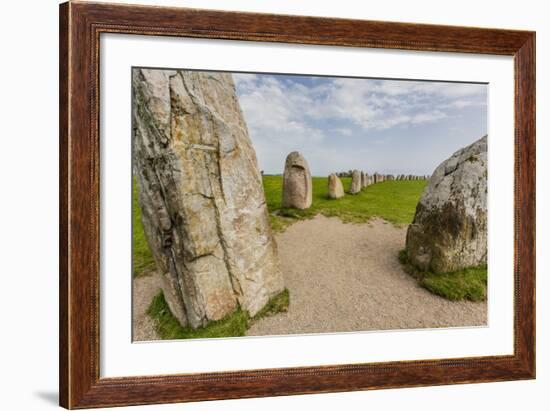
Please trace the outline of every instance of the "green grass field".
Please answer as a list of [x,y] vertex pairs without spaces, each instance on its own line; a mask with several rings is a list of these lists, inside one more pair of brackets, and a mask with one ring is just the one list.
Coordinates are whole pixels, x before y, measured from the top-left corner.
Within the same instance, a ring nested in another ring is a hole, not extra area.
[[[266,199],[270,215],[272,227],[275,231],[282,231],[290,224],[300,219],[310,218],[320,213],[326,216],[335,216],[346,222],[366,222],[373,217],[379,217],[397,225],[406,225],[412,222],[418,201],[427,181],[423,180],[413,181],[386,181],[364,188],[359,194],[353,195],[346,194],[343,198],[337,200],[328,198],[328,179],[324,177],[313,177],[313,199],[312,206],[306,210],[285,209],[281,208],[282,192],[282,176],[264,176],[263,180]],[[344,189],[347,193],[351,184],[351,178],[342,178]],[[278,212],[275,217],[272,212]]]

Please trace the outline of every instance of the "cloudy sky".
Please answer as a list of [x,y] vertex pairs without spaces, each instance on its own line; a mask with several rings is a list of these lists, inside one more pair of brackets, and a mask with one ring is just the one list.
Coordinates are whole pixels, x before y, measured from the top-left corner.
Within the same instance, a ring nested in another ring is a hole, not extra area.
[[239,99],[258,158],[261,169],[270,174],[282,173],[286,155],[295,150],[300,151],[307,160],[313,175],[325,176],[332,172],[353,169],[392,174],[429,174],[445,159],[458,149],[473,142],[487,133],[487,85],[434,82],[256,74],[233,74]]

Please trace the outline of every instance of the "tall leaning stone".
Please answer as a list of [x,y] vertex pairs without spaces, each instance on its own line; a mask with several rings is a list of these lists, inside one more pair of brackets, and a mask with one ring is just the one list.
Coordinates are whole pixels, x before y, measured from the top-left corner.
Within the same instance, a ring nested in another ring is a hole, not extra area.
[[352,194],[357,194],[361,191],[362,185],[362,181],[361,174],[359,170],[353,170],[352,175],[352,179],[350,188],[349,193]]
[[406,250],[409,261],[422,271],[449,272],[486,263],[487,255],[487,135],[474,143],[458,151],[436,168],[430,179],[418,203],[413,223],[409,226],[406,241]]
[[161,70],[133,69],[133,104],[134,136],[133,143],[134,173],[137,182],[143,227],[158,270],[162,274],[164,295],[172,312],[182,325],[197,327],[222,318],[239,306],[253,315],[284,287],[275,244],[269,224],[261,178],[256,158],[236,95],[231,74],[194,72],[182,70]]
[[310,207],[312,203],[312,180],[308,164],[304,157],[299,152],[295,151],[289,154],[286,159],[283,180],[283,191],[282,206],[289,208],[306,209]]
[[335,174],[330,174],[328,177],[328,197],[332,199],[337,199],[341,198],[345,195],[343,186],[341,181],[339,177]]

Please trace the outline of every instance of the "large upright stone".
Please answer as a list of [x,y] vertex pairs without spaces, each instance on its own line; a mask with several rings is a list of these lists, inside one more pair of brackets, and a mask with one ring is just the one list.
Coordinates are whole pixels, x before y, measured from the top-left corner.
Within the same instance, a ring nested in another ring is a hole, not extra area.
[[487,135],[469,146],[458,151],[436,168],[430,179],[418,203],[413,223],[408,228],[406,243],[406,248],[409,261],[422,271],[446,272],[455,271],[468,267],[486,264],[487,254]]
[[349,193],[352,194],[357,194],[361,191],[362,185],[362,181],[361,174],[359,170],[353,170],[352,175],[352,179],[350,188]]
[[333,199],[337,199],[341,198],[345,195],[343,186],[341,181],[339,177],[334,174],[330,174],[328,177],[328,194],[329,198]]
[[283,191],[282,206],[289,208],[306,209],[310,207],[312,203],[312,180],[308,164],[304,157],[299,152],[295,151],[289,154],[286,159],[283,180]]
[[133,69],[133,103],[134,136],[133,141],[134,173],[137,182],[143,227],[158,270],[162,274],[164,295],[172,312],[182,325],[201,326],[212,320],[219,320],[239,307],[254,315],[275,295],[284,288],[275,242],[270,227],[261,178],[256,158],[237,98],[231,74],[205,73],[180,70]]

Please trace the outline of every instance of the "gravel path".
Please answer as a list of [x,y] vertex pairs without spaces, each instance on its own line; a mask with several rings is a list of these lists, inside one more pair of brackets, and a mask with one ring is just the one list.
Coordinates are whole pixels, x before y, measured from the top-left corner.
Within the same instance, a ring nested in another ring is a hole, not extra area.
[[155,326],[153,321],[146,312],[153,298],[157,293],[160,288],[160,283],[161,279],[156,273],[152,272],[133,279],[132,302],[133,306],[132,317],[133,325],[132,329],[133,337],[133,341],[148,341],[160,339],[155,329]]
[[[439,297],[418,286],[417,282],[403,271],[397,259],[398,251],[404,247],[406,228],[398,228],[382,220],[376,219],[366,224],[346,224],[337,219],[319,215],[312,219],[298,222],[287,228],[285,232],[276,235],[285,283],[290,292],[290,306],[288,312],[259,320],[252,325],[246,335],[270,335],[333,332],[485,325],[487,321],[487,303],[452,302]],[[153,273],[134,279],[133,296],[133,341],[155,340],[159,339],[154,327],[154,323],[146,313],[147,308],[160,287],[160,276]]]
[[403,271],[397,259],[398,251],[404,247],[406,228],[398,228],[382,220],[375,219],[366,224],[346,224],[337,219],[319,215],[313,219],[296,223],[277,236],[280,257],[286,285],[290,292],[290,307],[287,313],[261,319],[250,327],[248,335],[265,335],[415,328],[486,325],[487,319],[487,303],[452,302],[437,296],[418,286],[415,280]]

